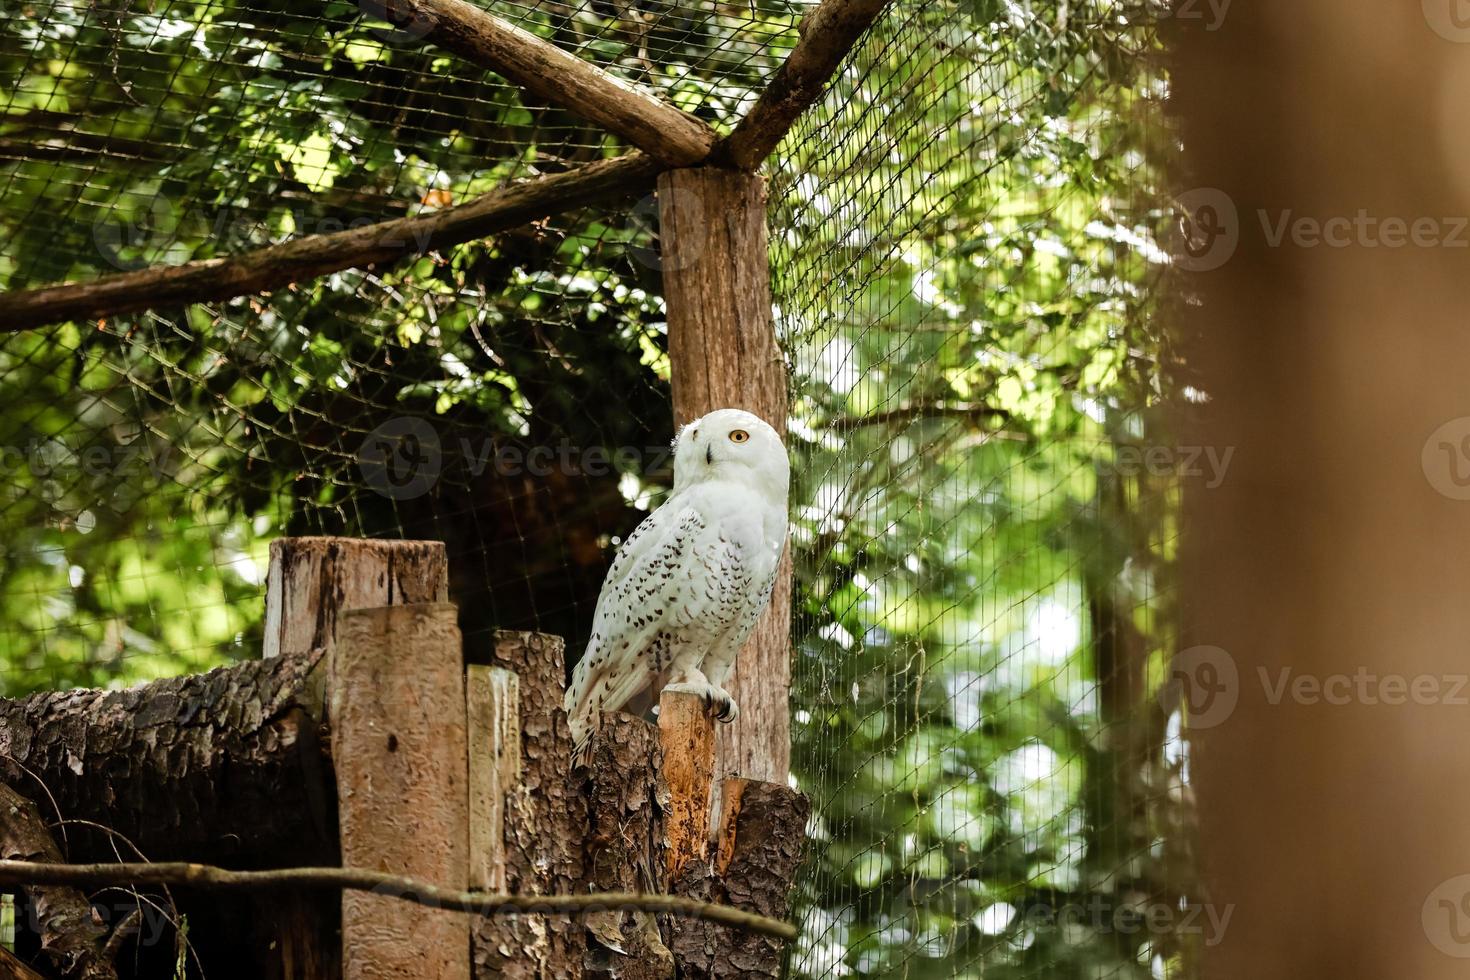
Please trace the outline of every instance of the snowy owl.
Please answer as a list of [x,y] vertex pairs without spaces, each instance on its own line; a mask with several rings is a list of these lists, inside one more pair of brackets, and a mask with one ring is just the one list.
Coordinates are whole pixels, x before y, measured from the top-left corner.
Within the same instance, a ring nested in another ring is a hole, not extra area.
[[584,761],[589,739],[605,711],[616,711],[643,692],[684,691],[702,696],[724,722],[734,721],[739,709],[723,686],[741,647],[768,603],[786,538],[789,462],[781,439],[769,424],[747,411],[720,408],[681,428],[674,443],[674,491],[622,544],[605,579],[596,608],[591,638],[564,699],[579,762]]

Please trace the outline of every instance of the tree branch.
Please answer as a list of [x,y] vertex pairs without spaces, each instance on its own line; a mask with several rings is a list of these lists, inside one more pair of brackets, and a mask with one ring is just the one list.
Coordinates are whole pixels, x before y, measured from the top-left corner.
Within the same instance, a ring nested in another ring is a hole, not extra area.
[[836,416],[829,420],[824,427],[834,429],[845,429],[894,423],[908,424],[923,419],[942,418],[978,421],[989,419],[1004,423],[1011,419],[1010,412],[982,404],[952,403],[917,403],[897,407],[872,414]]
[[[80,980],[117,980],[104,939],[108,931],[94,919],[91,905],[86,896],[64,882],[27,881],[15,883],[23,885],[40,925],[42,946],[62,977]],[[63,858],[33,802],[0,782],[0,857],[7,858],[19,856],[38,859],[12,862],[40,867],[55,867]]]
[[717,136],[707,124],[640,87],[619,79],[586,61],[463,0],[363,0],[363,9],[505,78],[552,105],[564,108],[620,137],[669,166],[687,166],[704,161],[714,147]]
[[551,215],[648,188],[660,167],[648,157],[635,153],[501,188],[469,202],[430,214],[398,219],[332,233],[307,236],[235,256],[144,269],[84,282],[72,282],[0,294],[0,332],[12,332],[47,324],[227,298],[266,291],[349,268],[382,265],[513,228]]
[[766,160],[802,113],[820,97],[826,85],[857,41],[888,5],[889,0],[825,0],[801,22],[799,40],[756,103],[716,152],[717,157],[743,170],[755,170]]
[[799,932],[794,925],[729,907],[674,896],[631,893],[525,896],[456,891],[409,878],[365,870],[330,868],[299,868],[262,871],[233,871],[206,865],[183,863],[55,864],[0,860],[0,885],[64,885],[84,887],[130,884],[173,885],[219,890],[250,890],[297,888],[365,891],[433,908],[487,915],[502,913],[567,913],[622,908],[697,918],[783,939],[794,939]]

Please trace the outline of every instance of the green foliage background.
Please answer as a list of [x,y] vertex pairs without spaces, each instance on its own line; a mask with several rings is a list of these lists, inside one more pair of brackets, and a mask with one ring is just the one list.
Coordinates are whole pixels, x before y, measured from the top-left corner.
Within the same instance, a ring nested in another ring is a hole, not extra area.
[[[1102,0],[900,0],[769,165],[775,305],[792,373],[796,595],[795,778],[818,804],[792,973],[801,976],[1136,978],[1187,974],[1199,933],[1138,924],[1190,898],[1187,791],[1176,717],[1157,697],[1173,638],[1170,581],[1179,477],[1167,467],[1133,465],[1133,449],[1169,446],[1159,409],[1188,391],[1158,326],[1168,133],[1156,27],[1163,8]],[[71,685],[117,686],[248,656],[258,647],[267,542],[281,534],[344,533],[445,539],[470,644],[493,626],[542,628],[582,642],[611,549],[658,499],[669,475],[650,467],[669,437],[666,343],[651,200],[550,222],[383,270],[346,272],[258,298],[50,328],[0,341],[0,694]],[[517,178],[619,153],[615,142],[343,3],[154,2],[105,7],[38,2],[0,24],[0,285],[10,289],[243,250],[296,235],[444,207]],[[729,129],[794,40],[802,3],[498,3],[494,9]],[[357,454],[378,427],[407,417],[431,424],[441,472],[430,493],[408,499],[375,492]],[[573,463],[536,476],[499,463],[532,446],[571,447]],[[587,448],[607,450],[611,465],[591,466]]]

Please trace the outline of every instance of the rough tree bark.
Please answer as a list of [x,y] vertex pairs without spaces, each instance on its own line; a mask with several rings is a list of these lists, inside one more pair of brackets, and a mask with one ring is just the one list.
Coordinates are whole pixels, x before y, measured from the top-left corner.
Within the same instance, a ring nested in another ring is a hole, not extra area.
[[[685,870],[675,890],[682,896],[717,902],[784,920],[790,915],[792,885],[803,853],[811,803],[801,794],[783,785],[731,778],[723,783],[720,795],[722,802],[720,850],[713,867],[706,863],[691,864]],[[675,920],[669,922],[670,944],[685,980],[727,980],[780,977],[784,951],[783,942],[726,928]]]
[[[593,892],[661,891],[664,867],[663,815],[668,806],[668,788],[662,777],[662,755],[657,731],[645,721],[623,714],[607,714],[595,739],[589,767],[589,832],[587,836],[587,882]],[[657,918],[642,911],[611,909],[585,919],[589,937],[586,958],[586,976],[595,980],[670,980],[675,974],[674,958],[661,937]]]
[[[152,860],[186,859],[242,866],[336,863],[336,802],[327,747],[319,736],[324,677],[318,653],[243,663],[202,674],[168,679],[124,691],[80,690],[42,693],[18,700],[0,700],[0,779],[30,795],[51,795],[63,816],[100,821],[125,836]],[[70,827],[71,860],[112,860],[114,856],[109,839]]]
[[[520,698],[521,757],[520,780],[507,794],[503,818],[507,890],[520,895],[571,893],[581,890],[584,877],[583,837],[587,824],[587,803],[571,776],[571,739],[562,705],[565,680],[564,645],[560,638],[540,633],[496,632],[490,651],[470,651],[472,659],[488,658],[491,665],[517,673]],[[473,967],[476,978],[514,980],[549,977],[577,979],[583,975],[583,924],[569,916],[505,917],[478,920],[472,928]]]

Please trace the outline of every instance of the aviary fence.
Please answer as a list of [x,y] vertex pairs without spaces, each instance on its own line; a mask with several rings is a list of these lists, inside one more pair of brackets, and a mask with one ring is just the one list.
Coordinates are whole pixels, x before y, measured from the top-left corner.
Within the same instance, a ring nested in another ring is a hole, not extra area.
[[[1155,324],[1157,282],[1168,267],[1158,5],[1101,3],[513,3],[260,4],[215,0],[156,8],[41,4],[0,28],[0,71],[11,84],[0,141],[2,387],[6,393],[0,648],[6,693],[127,685],[241,660],[247,675],[297,616],[267,614],[290,589],[270,542],[316,535],[444,543],[444,587],[410,599],[452,601],[471,672],[467,759],[504,759],[506,668],[519,675],[523,784],[543,804],[559,792],[527,762],[556,743],[549,640],[501,655],[503,630],[555,634],[580,651],[611,550],[665,491],[673,424],[723,404],[752,408],[785,430],[794,459],[792,577],[735,673],[742,720],[686,778],[718,790],[725,776],[797,787],[815,806],[794,896],[801,935],[785,950],[794,976],[1182,976],[1202,934],[1162,915],[1193,898],[1178,692],[1165,681],[1175,645],[1171,585],[1178,485],[1193,458],[1174,450],[1158,415],[1188,384]],[[282,866],[331,855],[341,770],[294,782],[264,849],[214,851],[183,831],[235,841],[236,797],[210,790],[208,816],[154,814],[162,840],[106,798],[80,791],[61,811],[132,831],[142,852]],[[598,872],[599,823],[538,830],[519,844],[562,848],[512,884],[542,894],[557,860],[585,862],[556,882],[573,890],[658,887],[666,805],[637,809],[665,769],[644,762],[639,783],[598,782],[590,806],[610,807],[648,848],[618,850]],[[632,970],[641,931],[534,918],[492,921],[526,944],[572,942],[590,970]],[[301,920],[286,976],[334,945],[314,897],[268,901],[248,918],[266,929]],[[652,730],[625,720],[617,767],[659,757]],[[777,911],[716,875],[686,894]],[[759,971],[721,939],[719,956],[684,971]],[[470,797],[469,827],[506,819],[494,792]],[[338,762],[330,726],[290,758]],[[70,826],[67,857],[116,857]],[[537,975],[490,959],[477,944],[476,975]],[[187,916],[191,944],[215,934],[206,910]],[[164,929],[150,951],[178,951],[185,929]],[[728,839],[711,845],[714,869],[736,867]],[[261,955],[262,943],[237,931],[232,956]],[[362,762],[395,771],[380,738]],[[310,718],[321,692],[283,703]],[[512,779],[497,760],[478,779]]]

